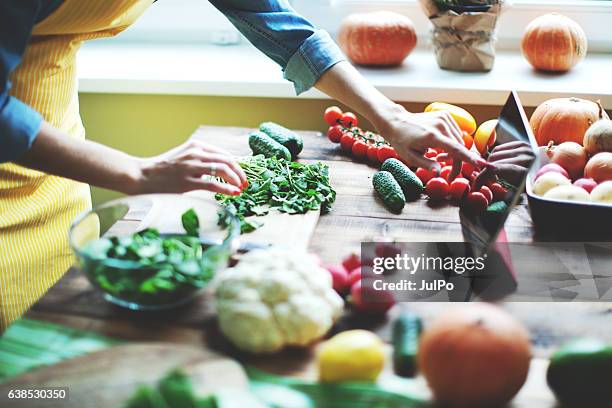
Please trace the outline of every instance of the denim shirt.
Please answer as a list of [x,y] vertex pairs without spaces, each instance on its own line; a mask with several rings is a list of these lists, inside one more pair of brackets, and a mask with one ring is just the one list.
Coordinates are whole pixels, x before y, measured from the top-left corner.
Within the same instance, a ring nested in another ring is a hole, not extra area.
[[[221,11],[252,44],[282,67],[285,78],[293,83],[297,94],[304,92],[313,86],[322,74],[334,65],[345,58],[327,32],[315,28],[310,22],[300,15],[284,0],[209,0],[217,9]],[[2,0],[0,4],[0,163],[16,160],[31,147],[39,131],[43,119],[40,114],[22,102],[8,94],[11,85],[8,79],[10,73],[19,63],[28,43],[33,26],[51,14],[61,4],[63,0]]]

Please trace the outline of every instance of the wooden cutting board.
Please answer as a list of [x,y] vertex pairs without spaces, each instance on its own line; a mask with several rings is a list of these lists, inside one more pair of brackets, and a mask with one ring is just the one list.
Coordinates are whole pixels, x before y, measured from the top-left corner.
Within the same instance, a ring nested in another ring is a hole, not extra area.
[[206,349],[175,345],[170,343],[141,343],[129,345],[121,345],[49,366],[34,370],[0,385],[0,395],[6,396],[10,389],[19,389],[51,387],[68,387],[69,398],[65,400],[12,400],[10,407],[38,407],[95,408],[120,407],[142,385],[152,385],[162,378],[168,371],[180,366],[190,377],[197,395],[204,396],[221,389],[248,389],[248,379],[240,364],[234,360]]

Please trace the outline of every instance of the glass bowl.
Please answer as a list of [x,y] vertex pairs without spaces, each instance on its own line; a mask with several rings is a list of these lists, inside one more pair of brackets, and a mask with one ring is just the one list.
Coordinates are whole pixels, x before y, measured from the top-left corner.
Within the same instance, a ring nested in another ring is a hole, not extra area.
[[[103,292],[105,299],[120,306],[135,310],[160,310],[174,307],[187,303],[203,291],[216,272],[226,267],[233,253],[237,250],[240,231],[239,221],[234,214],[224,214],[228,221],[228,228],[222,229],[217,223],[219,211],[224,211],[211,195],[201,194],[193,195],[156,194],[125,197],[100,205],[81,215],[74,222],[70,231],[70,244],[77,257],[77,268],[85,274],[93,286]],[[190,209],[194,210],[199,221],[196,231],[197,235],[188,236],[183,226],[182,215]]]

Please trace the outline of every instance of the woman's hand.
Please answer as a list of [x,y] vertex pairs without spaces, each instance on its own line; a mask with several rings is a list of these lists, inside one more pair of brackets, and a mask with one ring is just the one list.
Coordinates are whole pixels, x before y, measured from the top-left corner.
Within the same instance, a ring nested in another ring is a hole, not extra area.
[[497,146],[493,149],[488,157],[488,164],[484,171],[481,172],[474,182],[476,189],[490,181],[494,181],[496,176],[516,186],[522,181],[529,169],[535,158],[534,152],[528,143],[521,141],[515,141],[502,144]]
[[[232,155],[223,149],[197,140],[191,140],[161,155],[140,160],[140,177],[138,177],[137,186],[138,193],[162,192],[167,193],[180,193],[193,190],[206,190],[229,195],[238,195],[248,184],[246,175]],[[227,183],[209,178],[203,178],[203,176],[219,177]]]
[[383,136],[395,149],[399,155],[411,165],[439,171],[441,165],[433,159],[426,158],[422,155],[430,148],[442,148],[457,164],[465,161],[475,165],[482,166],[487,163],[476,154],[468,150],[464,145],[460,128],[448,112],[441,111],[422,113],[411,113],[407,111],[400,105],[396,105],[391,116],[384,119],[377,127]]

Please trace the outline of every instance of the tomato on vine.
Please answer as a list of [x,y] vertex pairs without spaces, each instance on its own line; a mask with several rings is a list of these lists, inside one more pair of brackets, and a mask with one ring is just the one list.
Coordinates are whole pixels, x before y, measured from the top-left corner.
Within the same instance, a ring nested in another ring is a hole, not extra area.
[[343,130],[341,126],[340,125],[336,125],[334,126],[330,126],[328,130],[327,135],[328,139],[334,143],[340,143],[340,140],[343,134]]
[[355,158],[361,160],[365,159],[367,156],[368,145],[362,140],[360,139],[355,139],[355,141],[352,146],[352,153]]
[[378,146],[374,144],[370,144],[368,147],[367,152],[367,159],[373,163],[379,163],[378,158],[378,150],[379,150]]
[[352,133],[348,132],[347,132],[342,135],[342,136],[340,140],[341,149],[345,152],[349,153],[352,152],[352,147],[355,141],[355,140]]
[[381,163],[390,158],[396,158],[398,157],[394,148],[388,145],[382,145],[381,147],[380,145],[377,155],[378,161],[381,162]]
[[339,107],[335,106],[331,106],[326,109],[323,117],[325,121],[326,122],[331,126],[338,125],[340,122],[342,118],[343,114],[343,112]]
[[340,120],[343,126],[350,128],[350,127],[357,126],[358,124],[358,120],[355,114],[351,112],[347,112],[342,115],[342,116]]

